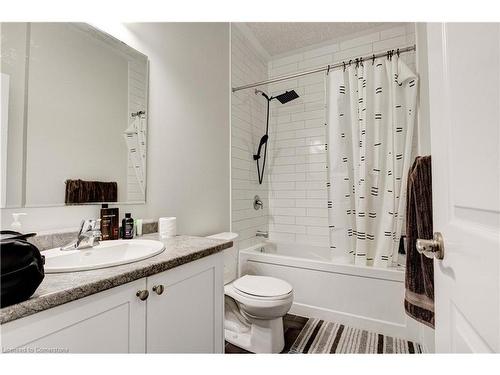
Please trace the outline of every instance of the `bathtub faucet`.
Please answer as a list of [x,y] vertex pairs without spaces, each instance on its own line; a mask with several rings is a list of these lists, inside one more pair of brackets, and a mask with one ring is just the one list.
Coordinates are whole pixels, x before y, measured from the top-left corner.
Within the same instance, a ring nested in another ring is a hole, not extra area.
[[269,235],[267,231],[262,231],[258,230],[256,233],[257,238],[258,237],[262,237],[266,239],[270,238],[269,237]]

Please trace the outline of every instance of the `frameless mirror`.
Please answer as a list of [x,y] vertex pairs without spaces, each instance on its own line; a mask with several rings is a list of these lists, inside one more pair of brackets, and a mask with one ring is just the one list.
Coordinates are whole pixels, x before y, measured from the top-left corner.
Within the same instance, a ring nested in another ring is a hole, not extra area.
[[[96,195],[88,194],[85,201],[68,201],[68,186],[75,187],[83,180],[91,190],[103,182],[114,188],[109,200],[124,203],[144,203],[146,186],[148,62],[147,57],[118,40],[86,24],[74,23],[1,23],[1,207],[33,207],[102,202]],[[75,180],[76,185],[68,185]]]

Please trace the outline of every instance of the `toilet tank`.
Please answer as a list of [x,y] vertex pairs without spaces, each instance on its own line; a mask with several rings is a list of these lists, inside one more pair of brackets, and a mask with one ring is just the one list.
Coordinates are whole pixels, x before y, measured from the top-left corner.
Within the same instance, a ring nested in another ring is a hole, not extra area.
[[235,242],[238,236],[238,233],[227,232],[223,232],[212,235],[206,237],[208,238],[219,239],[229,241],[233,241],[233,247],[223,250],[224,266],[224,285],[236,279],[237,278],[238,258],[238,246]]

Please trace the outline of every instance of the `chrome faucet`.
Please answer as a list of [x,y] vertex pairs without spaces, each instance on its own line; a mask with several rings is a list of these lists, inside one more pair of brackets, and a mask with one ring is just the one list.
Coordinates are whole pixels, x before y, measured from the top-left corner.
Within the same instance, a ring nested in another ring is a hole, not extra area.
[[263,203],[258,195],[255,195],[254,199],[253,206],[255,210],[263,209],[264,207]]
[[257,238],[258,237],[262,237],[266,239],[270,238],[269,237],[269,233],[266,231],[262,231],[258,230],[256,233]]
[[61,250],[68,250],[83,249],[93,247],[99,245],[101,238],[100,223],[101,219],[89,219],[85,220],[82,220],[79,232],[76,240],[65,246],[61,247]]

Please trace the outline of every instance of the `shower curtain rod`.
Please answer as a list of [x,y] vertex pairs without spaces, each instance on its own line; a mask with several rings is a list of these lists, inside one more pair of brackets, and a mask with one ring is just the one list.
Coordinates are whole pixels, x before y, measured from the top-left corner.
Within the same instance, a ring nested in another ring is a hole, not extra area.
[[[268,84],[291,79],[307,75],[324,71],[328,71],[334,69],[340,68],[344,66],[345,62],[340,62],[311,70],[298,73],[290,75],[279,76],[275,78],[250,84],[240,86],[232,88],[232,92]],[[363,61],[368,61],[372,59],[387,56],[391,53],[394,53],[398,51],[401,53],[416,51],[416,45],[400,48],[396,51],[393,50],[382,53],[374,54],[356,58],[350,60],[350,62]]]

